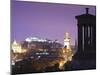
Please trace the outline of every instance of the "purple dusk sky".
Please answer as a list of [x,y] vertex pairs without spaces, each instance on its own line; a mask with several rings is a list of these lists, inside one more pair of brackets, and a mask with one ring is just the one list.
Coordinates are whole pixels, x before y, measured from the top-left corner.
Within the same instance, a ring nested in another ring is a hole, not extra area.
[[73,45],[76,39],[77,41],[77,20],[75,18],[76,15],[80,15],[85,13],[85,8],[90,8],[89,11],[89,13],[95,15],[96,11],[95,13],[95,6],[85,6],[65,4],[48,3],[31,2],[17,1],[12,1],[11,12],[11,40],[15,40],[16,39],[18,41],[22,41],[26,39],[24,38],[36,36],[43,38],[47,38],[53,40],[57,39],[58,40],[63,44],[63,41],[65,32],[68,32],[70,35],[71,41]]

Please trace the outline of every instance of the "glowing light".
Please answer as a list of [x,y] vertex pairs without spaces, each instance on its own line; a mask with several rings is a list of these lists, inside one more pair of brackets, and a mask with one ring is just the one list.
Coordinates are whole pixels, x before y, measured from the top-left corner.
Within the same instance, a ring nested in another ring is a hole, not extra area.
[[27,38],[26,37],[25,41],[30,42],[31,42],[31,39]]
[[25,49],[22,49],[21,45],[20,44],[16,42],[16,39],[12,44],[12,49],[14,53],[24,53],[28,50]]
[[40,57],[42,56],[38,56],[38,59],[42,58]]
[[10,64],[15,65],[15,63],[12,59],[12,63]]
[[14,53],[21,53],[21,45],[16,42],[16,40],[15,40],[12,45],[12,49]]
[[42,42],[46,42],[47,40],[36,37],[28,37],[30,38],[26,38],[25,41],[29,42],[34,41]]
[[59,64],[59,69],[63,70],[64,68],[64,63],[65,65],[66,61],[61,61]]

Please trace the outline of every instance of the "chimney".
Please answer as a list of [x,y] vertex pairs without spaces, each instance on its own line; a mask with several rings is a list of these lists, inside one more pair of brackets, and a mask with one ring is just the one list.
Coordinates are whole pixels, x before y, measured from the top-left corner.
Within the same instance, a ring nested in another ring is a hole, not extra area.
[[90,13],[89,12],[89,8],[86,8],[86,14]]

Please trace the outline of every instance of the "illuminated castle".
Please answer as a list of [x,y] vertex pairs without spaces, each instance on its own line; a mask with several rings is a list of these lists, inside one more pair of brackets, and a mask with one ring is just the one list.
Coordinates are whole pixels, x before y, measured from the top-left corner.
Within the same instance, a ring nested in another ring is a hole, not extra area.
[[12,42],[12,47],[11,47],[14,53],[22,53],[26,52],[26,49],[22,49],[21,44],[17,43],[15,39],[13,43]]

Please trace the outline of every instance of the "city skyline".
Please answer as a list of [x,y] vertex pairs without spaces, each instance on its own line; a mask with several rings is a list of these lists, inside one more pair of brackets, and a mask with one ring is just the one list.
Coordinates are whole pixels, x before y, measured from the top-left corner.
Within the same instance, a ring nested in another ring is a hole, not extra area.
[[89,13],[95,15],[96,11],[95,13],[95,6],[85,6],[79,5],[63,4],[49,3],[45,3],[33,2],[13,1],[12,4],[11,9],[12,7],[11,14],[12,12],[11,17],[12,20],[11,25],[12,23],[11,28],[11,41],[15,39],[15,40],[20,41],[22,41],[28,37],[37,36],[43,38],[47,38],[51,40],[56,40],[56,39],[60,41],[63,45],[64,35],[67,31],[68,32],[70,36],[72,44],[74,44],[75,40],[77,40],[77,22],[75,18],[76,15],[79,15],[87,13],[85,12],[85,8],[90,8],[89,11]]

